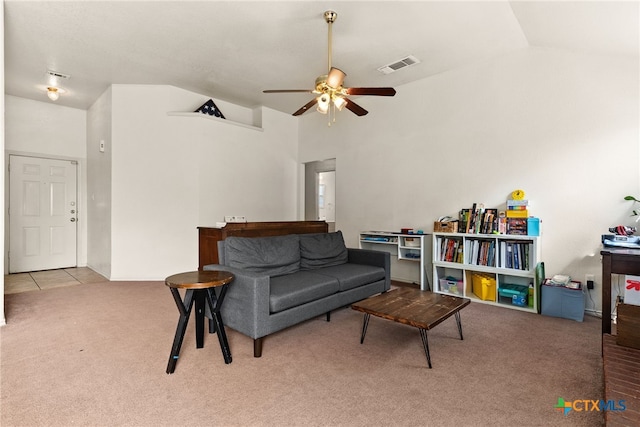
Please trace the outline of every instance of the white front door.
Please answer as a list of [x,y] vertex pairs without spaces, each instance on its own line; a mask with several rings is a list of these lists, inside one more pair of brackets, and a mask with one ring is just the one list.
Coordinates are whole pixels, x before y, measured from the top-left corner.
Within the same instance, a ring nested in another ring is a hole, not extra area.
[[9,204],[10,225],[9,246],[9,273],[43,270],[76,266],[77,224],[77,162],[74,161],[10,155],[9,162],[10,199]]

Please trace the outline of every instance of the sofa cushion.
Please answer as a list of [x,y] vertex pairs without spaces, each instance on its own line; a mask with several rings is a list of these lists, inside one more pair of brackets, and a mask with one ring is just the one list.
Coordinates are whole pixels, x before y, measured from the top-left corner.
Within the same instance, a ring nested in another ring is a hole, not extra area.
[[300,252],[298,235],[250,238],[240,237],[229,237],[225,239],[225,265],[271,276],[277,276],[292,273],[300,270]]
[[347,262],[348,258],[348,252],[341,231],[330,233],[303,234],[299,235],[300,241],[300,268],[303,270],[310,270],[325,267],[343,264]]
[[281,276],[270,278],[270,287],[269,308],[271,313],[275,313],[312,301],[337,293],[339,287],[338,280],[330,276],[317,274],[309,271],[299,271],[299,272]]
[[366,265],[348,263],[335,266],[326,267],[321,269],[314,270],[314,273],[320,274],[335,278],[339,281],[339,290],[344,291],[381,280],[385,280],[385,268]]

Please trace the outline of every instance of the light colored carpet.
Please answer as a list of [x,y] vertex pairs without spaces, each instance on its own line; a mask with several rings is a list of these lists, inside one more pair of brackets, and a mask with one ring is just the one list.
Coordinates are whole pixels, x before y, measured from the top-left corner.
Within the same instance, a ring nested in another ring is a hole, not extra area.
[[559,397],[568,400],[603,398],[600,319],[588,317],[581,323],[473,303],[461,311],[465,339],[460,341],[453,316],[428,333],[434,369],[428,369],[417,329],[372,317],[364,345],[359,342],[363,314],[346,308],[333,312],[330,323],[322,316],[265,338],[263,358],[253,358],[251,339],[227,328],[234,362],[225,366],[216,336],[206,334],[204,349],[196,349],[192,317],[174,375],[165,374],[178,314],[169,290],[162,282],[105,282],[5,296],[7,323],[1,330],[1,426],[250,426],[255,425],[298,426],[599,426],[603,420],[601,412],[572,412],[566,416],[554,408]]

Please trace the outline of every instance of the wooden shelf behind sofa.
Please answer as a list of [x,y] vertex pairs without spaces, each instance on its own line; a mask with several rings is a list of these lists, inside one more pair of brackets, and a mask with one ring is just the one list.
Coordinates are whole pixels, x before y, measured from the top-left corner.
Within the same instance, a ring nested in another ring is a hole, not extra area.
[[229,223],[220,228],[210,227],[198,227],[199,233],[199,270],[203,270],[204,265],[215,264],[219,263],[217,242],[231,236],[240,237],[263,237],[292,234],[324,233],[328,232],[328,224],[324,221],[282,221],[280,222],[259,222]]

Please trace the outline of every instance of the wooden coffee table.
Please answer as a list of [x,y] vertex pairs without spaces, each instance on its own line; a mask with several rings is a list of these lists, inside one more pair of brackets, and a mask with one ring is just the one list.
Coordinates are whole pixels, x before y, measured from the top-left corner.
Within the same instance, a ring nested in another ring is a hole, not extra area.
[[366,333],[370,317],[372,315],[415,327],[419,329],[429,368],[432,368],[428,342],[427,331],[431,329],[453,315],[455,316],[461,341],[463,339],[460,315],[460,310],[471,303],[469,299],[434,293],[408,287],[401,287],[361,301],[351,305],[352,309],[363,312],[364,318],[361,338],[360,342],[363,343]]

